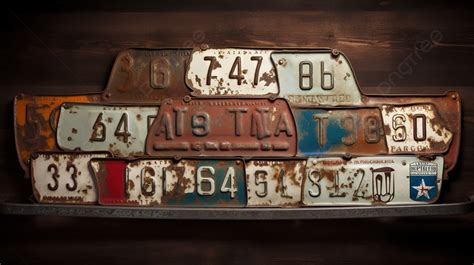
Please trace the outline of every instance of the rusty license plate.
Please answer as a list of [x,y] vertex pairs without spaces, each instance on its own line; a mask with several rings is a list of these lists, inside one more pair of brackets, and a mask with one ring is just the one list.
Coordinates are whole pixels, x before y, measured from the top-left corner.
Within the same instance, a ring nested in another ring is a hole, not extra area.
[[148,206],[175,206],[198,207],[243,207],[246,203],[246,192],[244,176],[244,161],[237,159],[183,159],[179,161],[171,159],[144,159],[132,161],[113,159],[93,159],[91,163],[91,169],[97,180],[99,191],[99,203],[103,205]]
[[247,200],[247,207],[297,207],[301,205],[301,197],[302,185],[305,173],[306,160],[294,159],[286,159],[282,160],[274,159],[252,159],[246,162]]
[[157,156],[193,156],[197,155],[224,156],[276,156],[293,157],[296,153],[296,130],[294,120],[288,103],[283,99],[270,100],[266,99],[207,99],[171,98],[164,101],[148,135],[146,149],[148,155]]
[[32,155],[30,164],[31,168],[31,173],[33,192],[36,200],[41,203],[56,203],[79,204],[93,204],[97,202],[97,191],[94,180],[89,169],[89,161],[94,158],[104,158],[109,157],[109,153],[77,153],[55,152],[44,152]]
[[159,107],[151,106],[99,105],[95,104],[80,104],[66,103],[61,106],[57,131],[57,142],[60,148],[64,150],[101,151],[109,151],[119,157],[144,155],[145,142],[147,135],[149,129],[158,112]]
[[303,205],[312,206],[353,205],[382,204],[414,204],[433,203],[438,199],[442,183],[443,169],[443,158],[438,156],[434,160],[426,161],[413,156],[376,156],[374,157],[361,157],[348,160],[337,158],[309,158],[307,162],[303,193]]

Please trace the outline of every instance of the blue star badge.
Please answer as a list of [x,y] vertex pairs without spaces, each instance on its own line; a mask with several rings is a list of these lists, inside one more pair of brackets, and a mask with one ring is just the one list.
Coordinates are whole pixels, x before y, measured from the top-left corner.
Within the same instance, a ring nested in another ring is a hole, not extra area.
[[438,191],[437,190],[436,180],[436,176],[410,176],[410,198],[415,201],[429,201],[435,199],[437,196]]

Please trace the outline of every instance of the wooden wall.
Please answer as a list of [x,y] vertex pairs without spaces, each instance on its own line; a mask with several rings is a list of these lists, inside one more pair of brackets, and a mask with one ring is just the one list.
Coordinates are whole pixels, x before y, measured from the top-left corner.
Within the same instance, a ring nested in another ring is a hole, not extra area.
[[[15,94],[65,94],[101,91],[105,86],[115,55],[122,49],[132,47],[178,47],[205,44],[222,46],[307,47],[332,47],[343,51],[351,61],[364,93],[440,93],[453,88],[461,92],[463,103],[463,139],[459,165],[451,175],[451,182],[443,184],[443,202],[462,201],[474,193],[474,136],[474,34],[473,5],[469,2],[434,1],[429,4],[407,1],[270,1],[133,1],[87,1],[70,2],[44,1],[33,3],[18,1],[7,6],[1,14],[0,70],[0,199],[27,200],[31,192],[30,183],[22,177],[14,147],[12,101]],[[474,260],[472,239],[474,235],[474,215],[446,217],[272,222],[166,221],[0,216],[0,264],[90,264],[94,263],[135,264],[356,264],[472,264]],[[420,41],[431,41],[432,48],[407,64]]]

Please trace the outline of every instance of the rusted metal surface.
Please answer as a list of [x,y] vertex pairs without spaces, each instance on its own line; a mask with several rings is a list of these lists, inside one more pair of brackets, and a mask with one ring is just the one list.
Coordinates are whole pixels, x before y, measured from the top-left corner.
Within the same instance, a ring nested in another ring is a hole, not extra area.
[[445,123],[441,120],[436,108],[433,104],[415,104],[402,106],[382,105],[382,112],[387,144],[389,149],[389,153],[393,154],[408,153],[416,153],[437,154],[446,152],[452,139],[453,133],[446,128]]
[[278,94],[278,85],[276,77],[276,73],[271,61],[272,50],[264,49],[207,49],[207,50],[195,49],[192,54],[188,69],[186,73],[186,83],[194,91],[192,95],[219,96],[254,96],[272,94]]
[[443,170],[443,158],[439,156],[432,160],[423,160],[413,156],[377,156],[375,157],[361,157],[348,160],[337,158],[309,158],[307,163],[303,194],[303,205],[310,206],[356,205],[379,204],[409,204],[432,203],[438,199],[441,189]]
[[107,153],[82,153],[45,152],[32,154],[31,163],[31,173],[33,192],[37,201],[41,203],[87,204],[93,204],[97,202],[97,191],[94,180],[89,170],[89,160],[95,158],[104,158],[110,155]]
[[293,110],[298,132],[298,155],[303,156],[343,156],[350,157],[354,155],[374,155],[387,153],[387,148],[381,114],[378,108],[335,109],[312,108],[294,108]]
[[271,100],[263,99],[209,99],[171,98],[164,101],[148,135],[146,146],[147,155],[158,156],[189,156],[200,155],[223,156],[276,156],[293,157],[296,153],[296,130],[294,120],[287,102],[282,99]]
[[244,164],[242,160],[236,159],[184,159],[177,161],[170,159],[143,159],[134,161],[102,159],[93,159],[91,163],[91,169],[97,180],[99,191],[99,203],[103,205],[150,206],[222,207],[244,207],[246,202],[246,193],[244,175]]
[[150,127],[158,112],[159,107],[149,106],[113,105],[81,104],[64,103],[60,108],[60,112],[57,130],[57,143],[60,148],[66,150],[99,151],[108,151],[118,157],[137,156],[144,154],[145,141]]
[[420,104],[429,104],[434,106],[436,110],[435,113],[439,116],[435,119],[436,123],[441,121],[448,131],[452,133],[452,138],[447,151],[443,153],[444,163],[444,175],[443,179],[448,179],[448,172],[455,167],[458,157],[460,148],[461,136],[461,101],[459,93],[455,91],[450,91],[442,95],[370,95],[364,96],[364,101],[367,106],[381,106],[385,105],[404,106]]
[[14,119],[15,139],[18,158],[21,165],[25,172],[29,172],[28,161],[33,153],[43,151],[59,151],[56,141],[55,135],[60,105],[65,102],[96,102],[100,101],[100,94],[68,96],[33,96],[21,94],[15,97],[14,104]]
[[169,97],[178,97],[187,95],[191,92],[187,87],[184,80],[187,62],[191,53],[192,49],[127,49],[119,53],[116,59],[106,88],[103,93],[103,98],[106,102],[121,103],[152,103],[159,104],[162,99]]
[[298,207],[301,203],[301,197],[302,185],[305,173],[306,160],[287,160],[254,159],[246,161],[247,203],[247,207]]

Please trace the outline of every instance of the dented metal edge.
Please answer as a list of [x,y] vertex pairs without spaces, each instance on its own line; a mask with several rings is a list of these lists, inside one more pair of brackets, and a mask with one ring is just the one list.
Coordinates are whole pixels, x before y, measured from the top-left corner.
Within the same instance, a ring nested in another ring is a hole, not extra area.
[[439,204],[394,206],[390,205],[384,206],[363,206],[341,207],[311,208],[139,208],[104,206],[75,206],[51,204],[50,205],[32,204],[9,202],[0,202],[0,213],[4,215],[54,216],[75,217],[112,218],[141,219],[174,220],[307,220],[330,219],[349,219],[372,218],[394,217],[437,216],[458,215],[472,213],[474,210],[474,196],[471,196],[467,201],[461,202]]

